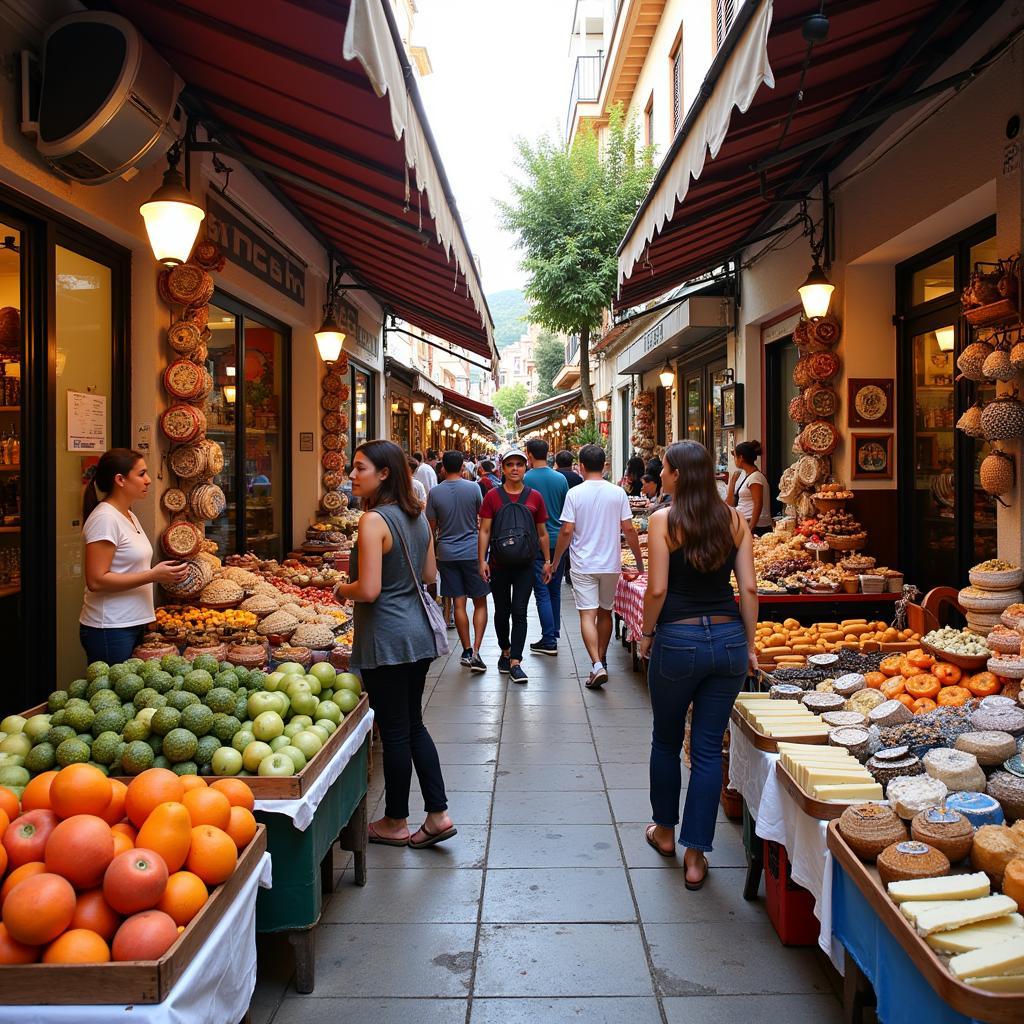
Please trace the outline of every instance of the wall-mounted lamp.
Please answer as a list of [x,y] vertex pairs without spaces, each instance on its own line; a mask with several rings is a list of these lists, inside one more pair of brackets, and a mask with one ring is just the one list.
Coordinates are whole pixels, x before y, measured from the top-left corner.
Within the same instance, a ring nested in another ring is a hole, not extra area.
[[449,417],[444,419],[443,423],[443,427],[447,430],[451,428],[453,424],[453,420]]
[[659,380],[663,388],[670,388],[673,384],[675,380],[675,374],[667,360],[659,373]]
[[437,423],[441,418],[442,414],[442,410],[437,407],[433,407],[430,411],[429,415],[432,422]]
[[203,210],[192,198],[185,186],[184,178],[176,168],[182,152],[177,142],[167,153],[168,167],[164,174],[163,183],[138,210],[143,218],[154,256],[158,262],[168,264],[184,263],[189,257],[205,214]]
[[236,385],[225,385],[222,389],[224,399],[227,404],[234,404],[236,400]]
[[934,332],[939,350],[943,352],[953,352],[955,345],[955,328],[952,326],[937,328]]
[[[805,315],[809,320],[827,316],[834,287],[822,267],[822,259],[826,240],[824,230],[821,237],[817,239],[815,225],[807,210],[807,201],[803,199],[801,203],[800,216],[804,225],[804,233],[809,239],[812,261],[812,268],[806,280],[798,289]],[[823,215],[823,223],[828,214],[827,208]]]
[[425,409],[425,402],[417,400],[412,403],[413,413],[417,416],[422,415]]
[[338,360],[346,336],[337,319],[337,307],[340,296],[340,279],[342,275],[342,268],[335,268],[332,254],[327,300],[323,308],[323,318],[321,327],[314,333],[319,353],[324,362],[329,364]]
[[602,414],[606,413],[608,409],[608,401],[605,399],[599,399],[596,404],[598,412]]
[[581,407],[579,411],[579,416],[581,420],[585,422],[589,416],[589,410],[585,407]]

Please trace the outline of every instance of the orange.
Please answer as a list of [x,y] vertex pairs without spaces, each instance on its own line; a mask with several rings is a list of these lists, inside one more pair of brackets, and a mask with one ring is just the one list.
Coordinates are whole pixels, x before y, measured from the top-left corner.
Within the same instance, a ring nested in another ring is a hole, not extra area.
[[106,869],[115,856],[115,846],[110,828],[102,818],[93,815],[81,814],[67,818],[56,826],[46,843],[45,862],[48,871],[61,875],[78,888],[93,888],[101,883]]
[[0,787],[0,806],[5,812],[11,821],[20,814],[20,809],[18,797],[13,791],[5,787]]
[[96,888],[79,894],[70,927],[77,929],[88,929],[98,934],[109,943],[112,939],[123,919],[109,905],[103,897],[102,889]]
[[100,815],[108,825],[113,826],[122,820],[124,816],[124,809],[127,792],[127,786],[118,779],[109,779],[112,789],[111,799],[104,812]]
[[0,877],[2,877],[8,865],[8,855],[5,847],[0,844]]
[[158,960],[178,938],[178,927],[170,916],[157,909],[130,916],[119,928],[111,946],[112,956],[115,961],[142,960]]
[[183,803],[169,801],[160,804],[152,810],[136,837],[136,846],[152,850],[161,856],[169,872],[177,871],[185,862],[191,841],[191,824],[188,810]]
[[45,864],[41,861],[33,861],[14,868],[0,888],[0,908],[2,906],[10,892],[17,884],[28,878],[46,871]]
[[208,787],[206,781],[203,777],[196,775],[180,776],[181,780],[186,793],[194,789],[204,789]]
[[104,939],[94,931],[82,928],[73,928],[63,933],[46,948],[42,958],[42,963],[82,964],[108,962],[111,958],[109,947]]
[[35,963],[39,958],[39,950],[35,947],[19,942],[11,937],[4,925],[0,923],[0,965]]
[[234,778],[221,778],[210,784],[210,788],[223,793],[228,799],[232,806],[238,806],[243,807],[251,811],[254,810],[254,797],[252,789],[241,780]]
[[126,816],[136,828],[141,828],[149,814],[158,804],[170,801],[179,803],[184,793],[181,778],[168,769],[160,768],[151,768],[134,777],[128,786],[125,805]]
[[233,806],[231,810],[230,821],[227,831],[240,852],[253,838],[257,831],[258,825],[251,811],[243,807]]
[[228,799],[224,794],[208,788],[190,790],[184,796],[182,802],[187,809],[193,826],[208,824],[226,831],[230,823],[231,805]]
[[209,898],[206,885],[197,875],[189,871],[178,871],[169,877],[167,887],[156,909],[163,911],[171,917],[177,925],[186,925],[198,912]]
[[131,837],[125,832],[111,830],[111,835],[114,842],[114,856],[134,848],[134,843]]
[[49,792],[52,781],[58,773],[56,770],[50,770],[32,778],[23,791],[22,796],[22,806],[24,811],[39,809],[51,809]]
[[167,867],[160,855],[151,850],[138,848],[119,855],[112,861],[104,876],[103,885],[103,895],[108,904],[117,912],[127,915],[155,907],[161,898],[166,887],[168,876]]
[[[0,808],[0,837],[1,839],[11,820],[7,814],[6,811]],[[4,872],[0,869],[0,876]]]
[[127,822],[119,822],[111,827],[112,832],[122,832],[131,840],[133,845],[137,836],[137,830],[134,826]]
[[73,916],[76,902],[75,891],[67,880],[55,874],[45,872],[28,878],[14,887],[7,896],[3,906],[3,922],[12,938],[28,945],[41,945],[50,942],[68,928]]
[[61,819],[80,814],[103,815],[112,799],[113,788],[109,779],[98,769],[86,763],[74,763],[60,770],[51,782],[49,795],[52,809]]
[[234,870],[237,862],[237,850],[234,842],[226,832],[211,825],[201,825],[191,828],[192,839],[187,861],[187,869],[196,874],[207,884],[213,886],[220,884],[230,877]]

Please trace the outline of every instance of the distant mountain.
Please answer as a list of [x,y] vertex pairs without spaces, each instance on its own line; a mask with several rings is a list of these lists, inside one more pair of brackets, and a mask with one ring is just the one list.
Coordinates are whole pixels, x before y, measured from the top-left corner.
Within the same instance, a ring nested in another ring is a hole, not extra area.
[[515,289],[496,292],[487,296],[487,300],[494,322],[496,344],[500,351],[517,340],[527,329],[526,317],[529,308],[522,291]]

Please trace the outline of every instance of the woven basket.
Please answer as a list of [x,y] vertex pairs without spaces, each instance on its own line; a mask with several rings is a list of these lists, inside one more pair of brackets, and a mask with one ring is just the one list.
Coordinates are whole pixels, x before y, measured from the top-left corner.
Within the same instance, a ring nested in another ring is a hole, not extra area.
[[1020,587],[1024,580],[1024,569],[1017,568],[1001,571],[982,571],[975,569],[969,570],[969,579],[971,584],[978,589],[993,591],[1012,590]]
[[192,559],[198,552],[203,536],[202,531],[194,524],[187,520],[177,520],[169,525],[163,532],[161,536],[161,546],[169,558],[176,559]]
[[204,434],[206,429],[206,418],[204,413],[195,406],[185,403],[177,403],[164,411],[160,417],[160,424],[161,430],[167,439],[174,443],[183,444],[196,440]]
[[829,386],[821,384],[814,384],[804,392],[804,402],[809,414],[809,419],[820,418],[828,418],[834,416],[838,410],[839,404],[839,398],[834,389]]
[[890,807],[879,804],[851,805],[842,812],[836,827],[847,843],[862,860],[873,861],[889,846],[907,840],[908,834],[905,825]]
[[828,347],[834,347],[840,339],[841,329],[839,321],[833,314],[829,313],[822,317],[809,320],[807,328],[808,340],[810,344]]
[[331,512],[340,510],[343,506],[344,500],[340,492],[333,490],[324,492],[321,498],[321,506],[324,511]]
[[200,327],[193,320],[178,320],[169,327],[167,335],[167,339],[170,346],[179,355],[188,356],[192,354],[200,344],[202,335]]
[[839,433],[835,426],[827,420],[819,419],[807,425],[800,435],[801,444],[805,452],[812,455],[821,456],[828,456],[834,452],[839,440]]
[[796,475],[798,482],[806,487],[812,487],[823,477],[826,471],[826,465],[825,460],[813,455],[803,455],[796,464]]
[[180,401],[192,401],[198,397],[204,385],[204,370],[189,359],[179,359],[168,365],[163,374],[163,385],[168,394]]
[[847,499],[811,496],[818,511],[826,511],[838,509],[843,509],[847,503]]
[[226,643],[222,643],[206,647],[196,647],[190,646],[185,648],[182,656],[188,660],[193,660],[201,655],[209,655],[216,658],[219,662],[225,660],[228,647]]
[[170,268],[164,280],[164,286],[167,294],[176,303],[190,307],[204,305],[210,301],[214,292],[214,282],[210,274],[195,264],[185,263]]
[[164,510],[173,515],[179,514],[187,509],[187,498],[184,491],[179,488],[169,488],[162,496],[162,503]]
[[199,477],[205,473],[207,465],[207,451],[202,440],[177,447],[169,454],[168,463],[173,473],[181,479],[191,479]]
[[198,594],[213,578],[213,571],[205,562],[194,560],[187,561],[188,573],[184,579],[176,583],[168,583],[162,584],[164,591],[177,598],[191,598]]
[[247,644],[232,644],[228,649],[225,659],[231,664],[251,669],[259,668],[266,664],[269,659],[268,645],[264,644],[253,645]]
[[967,611],[991,615],[998,615],[1010,605],[1024,601],[1024,593],[1019,589],[991,590],[984,590],[971,586],[961,590],[958,595],[958,603]]
[[992,629],[986,639],[987,646],[996,654],[1018,655],[1024,642],[1024,636],[1016,629],[1001,624]]
[[193,488],[189,495],[189,502],[191,513],[200,519],[212,520],[219,517],[224,511],[226,507],[226,499],[223,491],[216,485],[209,483],[203,483]]
[[811,380],[819,384],[823,384],[835,377],[839,373],[841,364],[839,359],[833,352],[818,352],[808,357],[808,370]]

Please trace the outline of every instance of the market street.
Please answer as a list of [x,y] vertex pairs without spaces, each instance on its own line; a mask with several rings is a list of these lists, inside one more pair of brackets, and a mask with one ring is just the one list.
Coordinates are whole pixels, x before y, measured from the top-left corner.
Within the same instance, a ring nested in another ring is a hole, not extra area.
[[[631,670],[627,653],[614,639],[609,654],[610,683],[593,693],[581,686],[589,670],[570,590],[563,594],[562,638],[558,658],[527,657],[530,683],[516,687],[496,672],[497,647],[491,636],[481,652],[489,671],[477,677],[458,665],[458,651],[431,667],[425,718],[439,748],[457,839],[424,851],[370,847],[368,886],[354,887],[347,855],[335,854],[340,879],[317,935],[317,984],[314,996],[297,995],[288,982],[293,958],[285,940],[260,935],[258,982],[252,1005],[252,1024],[373,1021],[377,1024],[511,1024],[535,1020],[698,1024],[759,1018],[804,1024],[840,1021],[840,1007],[813,949],[781,946],[764,911],[763,894],[755,904],[743,901],[744,855],[739,825],[719,816],[708,884],[701,893],[684,891],[680,857],[665,861],[644,843],[642,830],[650,815],[647,763],[651,720],[645,678]],[[370,783],[371,819],[383,812],[382,777],[378,767]],[[414,776],[411,825],[419,822],[421,806]],[[530,606],[530,637],[538,633],[535,605]],[[755,958],[735,954],[757,947]]]

